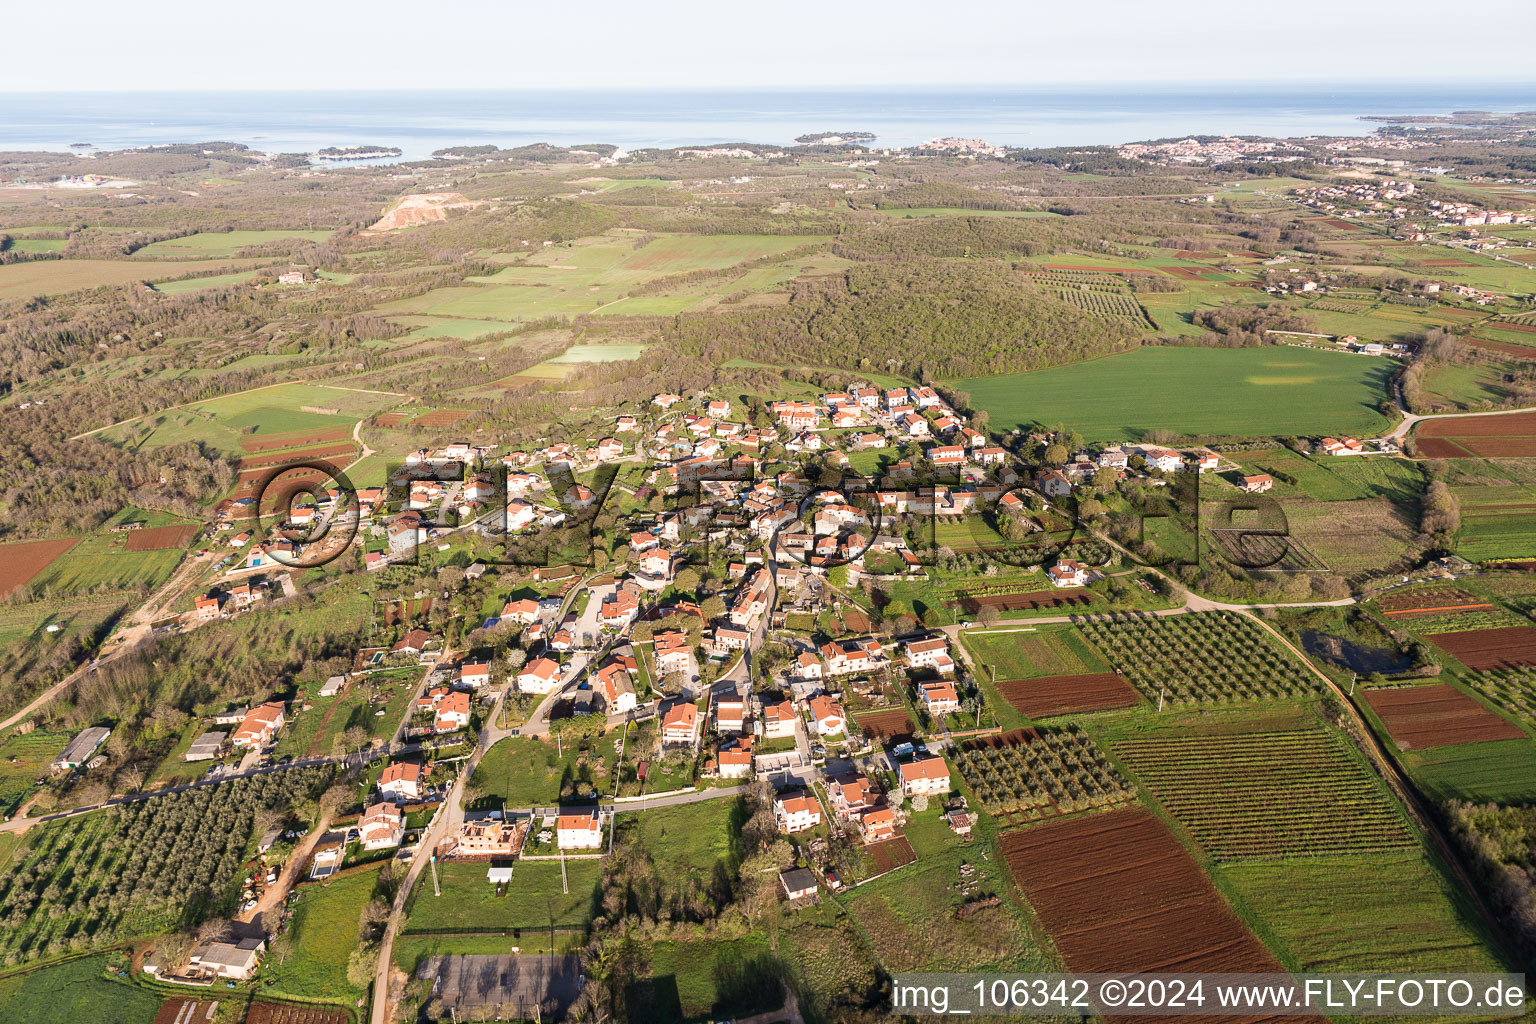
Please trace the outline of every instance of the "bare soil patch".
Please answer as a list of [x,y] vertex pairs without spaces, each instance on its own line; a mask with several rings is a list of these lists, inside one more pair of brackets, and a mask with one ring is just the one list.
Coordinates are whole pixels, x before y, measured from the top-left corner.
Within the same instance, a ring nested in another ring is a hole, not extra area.
[[351,1017],[343,1010],[257,1001],[251,1003],[244,1024],[349,1024]]
[[[1280,973],[1284,969],[1236,915],[1185,850],[1160,822],[1142,809],[1124,809],[1056,821],[1002,834],[998,845],[1010,869],[1072,971],[1135,973],[1230,972]],[[1157,1022],[1166,1018],[1114,1014],[1108,1020]],[[1239,1017],[1182,1017],[1187,1024],[1199,1021],[1234,1021]],[[1275,1018],[1247,1017],[1250,1022]]]
[[241,438],[240,443],[242,449],[247,452],[258,453],[329,442],[345,440],[350,436],[350,430],[344,427],[318,429],[282,435],[255,435]]
[[864,852],[869,859],[871,876],[882,874],[915,861],[917,857],[909,841],[903,835],[898,837],[864,846]]
[[473,415],[472,411],[445,409],[432,411],[417,418],[413,425],[427,427],[445,427],[452,426]]
[[1523,625],[1488,629],[1456,631],[1431,635],[1425,638],[1435,646],[1447,652],[1472,669],[1486,671],[1536,665],[1536,628]]
[[861,729],[870,737],[880,743],[911,740],[915,734],[915,726],[905,709],[900,708],[890,710],[857,715],[856,719]]
[[6,595],[26,584],[75,544],[80,538],[61,538],[48,540],[31,541],[0,545],[0,596]]
[[125,543],[125,551],[141,551],[162,550],[186,547],[201,529],[196,524],[174,524],[165,526],[132,531],[127,536]]
[[1069,713],[1102,710],[1134,706],[1140,699],[1138,692],[1119,673],[1109,672],[1000,681],[996,685],[1004,700],[1031,719]]
[[996,595],[988,595],[964,598],[960,603],[969,614],[977,614],[984,606],[1006,611],[1029,609],[1079,606],[1091,603],[1094,595],[1089,590],[1082,588],[1069,588]]
[[1365,691],[1365,698],[1385,725],[1394,742],[1403,750],[1520,738],[1525,735],[1521,730],[1464,694],[1445,684]]

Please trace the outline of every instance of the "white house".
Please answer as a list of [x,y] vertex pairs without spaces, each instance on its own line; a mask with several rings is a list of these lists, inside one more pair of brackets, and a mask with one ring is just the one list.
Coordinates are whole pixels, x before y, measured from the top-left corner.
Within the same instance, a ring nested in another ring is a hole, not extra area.
[[595,809],[582,813],[562,814],[557,817],[557,844],[561,850],[582,849],[598,849],[602,843],[602,825],[600,812]]

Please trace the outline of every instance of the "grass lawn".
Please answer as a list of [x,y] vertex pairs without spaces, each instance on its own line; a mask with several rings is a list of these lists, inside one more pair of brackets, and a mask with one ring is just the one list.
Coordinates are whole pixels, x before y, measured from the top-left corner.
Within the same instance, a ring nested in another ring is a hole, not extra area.
[[1190,434],[1206,433],[1248,436],[1336,433],[1370,436],[1386,423],[1376,407],[1386,396],[1386,385],[1397,363],[1297,348],[1268,346],[1239,349],[1156,347],[1031,373],[953,381],[954,388],[971,393],[973,405],[990,413],[993,430],[1062,423],[1083,433],[1088,440],[1136,439],[1154,427]]
[[[398,397],[302,383],[288,383],[212,400],[151,415],[103,433],[106,438],[140,447],[153,447],[190,441],[203,441],[223,451],[241,452],[240,439],[246,430],[258,435],[294,433],[311,429],[349,428],[353,421],[402,402]],[[305,407],[336,410],[336,415],[303,411]]]
[[201,290],[238,284],[249,280],[256,275],[257,271],[245,271],[227,274],[222,274],[176,281],[168,281],[156,285],[155,290],[164,294],[177,295]]
[[1528,739],[1513,739],[1498,742],[1472,743],[1406,752],[1401,756],[1409,770],[1433,800],[1460,799],[1476,802],[1522,803],[1536,801],[1536,741]]
[[[947,971],[1048,969],[1044,954],[1032,939],[1019,909],[1004,894],[1007,886],[999,859],[982,860],[978,849],[967,849],[951,856],[921,857],[916,863],[858,888],[839,901],[844,904],[887,971]],[[976,896],[1003,895],[1002,905],[977,909],[964,919],[955,917],[955,910],[966,898],[959,889],[958,862],[963,857],[975,866],[977,882]]]
[[407,932],[455,931],[505,931],[554,927],[581,928],[590,920],[601,876],[601,860],[571,860],[564,864],[570,892],[564,892],[559,861],[521,861],[515,865],[513,879],[505,896],[497,896],[495,888],[486,879],[486,863],[439,862],[442,896],[434,896],[430,878],[422,878],[412,893]]
[[33,792],[36,779],[48,775],[50,762],[61,753],[71,738],[71,733],[37,730],[24,735],[13,733],[0,742],[0,816],[8,817]]
[[1513,485],[1509,486],[1457,486],[1452,489],[1461,506],[1461,527],[1457,539],[1457,553],[1470,560],[1528,556],[1536,554],[1536,492],[1526,486]]
[[614,731],[595,741],[595,748],[587,752],[579,742],[566,743],[563,758],[554,743],[523,737],[510,737],[501,740],[487,752],[476,769],[474,780],[487,793],[481,805],[498,808],[503,800],[510,807],[550,806],[560,799],[563,780],[568,776],[573,780],[591,782],[601,794],[611,794],[613,785],[612,773],[617,767],[616,745],[621,733]]
[[1401,504],[1385,499],[1322,502],[1300,499],[1287,502],[1283,505],[1289,534],[1335,571],[1346,573],[1374,570],[1391,564],[1403,556],[1417,531],[1416,520],[1410,519]]
[[745,817],[743,799],[723,797],[691,804],[619,814],[617,829],[633,829],[656,862],[694,873],[711,874],[721,862],[727,870],[733,869],[740,855],[734,846]]
[[1443,876],[1417,851],[1400,852],[1220,865],[1212,868],[1215,879],[1250,910],[1262,935],[1304,971],[1331,972],[1372,971],[1505,971]]
[[0,1019],[31,1024],[151,1024],[163,999],[160,995],[124,982],[112,980],[105,975],[106,960],[105,956],[90,956],[69,961],[29,972],[0,978]]
[[754,934],[739,939],[722,941],[657,942],[650,949],[650,977],[633,981],[627,993],[631,1019],[664,1024],[680,1024],[721,1020],[778,1009],[783,1003],[783,990],[774,967],[774,955],[765,936]]
[[273,995],[296,999],[320,999],[329,1003],[348,1003],[362,994],[347,983],[347,959],[358,946],[358,921],[373,895],[373,888],[378,881],[378,868],[346,874],[327,884],[303,884],[293,902],[293,952],[280,964],[275,956],[269,956],[261,968],[261,976],[275,979],[275,984],[263,988]]
[[327,884],[307,884],[300,887],[294,900],[291,927],[293,950],[280,964],[275,956],[267,958],[262,969],[263,976],[275,979],[275,984],[263,989],[274,995],[331,1002],[350,1002],[362,994],[345,979],[348,957],[359,944],[358,924],[364,909],[371,900],[377,880],[377,868],[346,874]]

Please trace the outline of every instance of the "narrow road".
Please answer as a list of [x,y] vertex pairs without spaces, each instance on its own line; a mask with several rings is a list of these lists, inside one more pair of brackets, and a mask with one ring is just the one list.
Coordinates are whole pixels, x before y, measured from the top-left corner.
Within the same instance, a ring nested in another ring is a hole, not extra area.
[[330,827],[330,814],[326,812],[290,855],[277,881],[268,887],[259,898],[256,906],[249,911],[240,913],[236,919],[240,921],[261,923],[264,915],[283,903],[294,886],[298,881],[314,850]]
[[1384,436],[1388,439],[1393,440],[1406,436],[1416,424],[1423,421],[1472,416],[1491,416],[1510,415],[1519,413],[1536,412],[1536,407],[1523,407],[1521,408],[1507,409],[1483,412],[1445,413],[1422,415],[1416,415],[1403,410],[1403,420],[1388,434]]

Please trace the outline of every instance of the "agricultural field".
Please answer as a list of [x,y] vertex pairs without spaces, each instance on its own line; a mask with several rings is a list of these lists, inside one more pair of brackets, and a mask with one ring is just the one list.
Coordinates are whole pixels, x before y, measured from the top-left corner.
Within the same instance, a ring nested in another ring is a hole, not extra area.
[[1469,672],[1463,675],[1463,681],[1491,702],[1530,726],[1536,726],[1536,668],[1518,668],[1508,670],[1484,672]]
[[1389,617],[1415,617],[1427,614],[1455,613],[1493,608],[1492,602],[1456,586],[1446,585],[1426,585],[1394,590],[1380,596],[1376,601],[1378,608]]
[[1001,681],[994,684],[1001,697],[1022,714],[1032,719],[1062,715],[1133,707],[1142,701],[1138,692],[1118,673],[1105,672]]
[[50,540],[17,542],[0,546],[0,596],[4,596],[29,583],[72,548],[80,538],[59,538]]
[[562,890],[562,864],[557,861],[522,861],[515,866],[514,875],[505,895],[497,896],[496,887],[487,883],[485,862],[447,861],[438,863],[443,896],[433,897],[430,883],[417,886],[412,893],[405,933],[511,930],[519,929],[582,928],[590,921],[600,882],[602,865],[598,860],[570,860],[564,864],[570,892]]
[[1003,896],[1002,866],[994,860],[975,861],[969,893],[961,888],[955,858],[923,858],[900,874],[861,885],[844,900],[850,914],[856,920],[882,965],[890,971],[945,971],[1018,970],[1050,966],[1012,901],[1002,897],[993,905],[982,902],[992,895]]
[[1364,691],[1364,698],[1401,751],[1467,743],[1478,743],[1521,738],[1526,733],[1468,696],[1447,684],[1371,689]]
[[[200,525],[162,513],[129,508],[120,511],[92,533],[81,538],[31,580],[32,588],[63,595],[141,587],[154,587],[168,578],[187,551],[187,543],[202,529]],[[145,526],[135,531],[114,532],[112,528],[126,521],[145,522]]]
[[67,259],[16,263],[0,266],[0,301],[57,295],[77,290],[112,285],[159,281],[207,271],[230,272],[247,269],[261,260],[206,260],[153,262],[124,260]]
[[1162,699],[1173,704],[1208,704],[1247,700],[1276,699],[1315,692],[1320,683],[1251,621],[1228,612],[1207,612],[1167,617],[1142,616],[1086,620],[1082,626],[1085,636],[1116,670],[1128,678],[1150,701]]
[[153,243],[135,251],[135,258],[207,259],[236,256],[241,248],[287,241],[324,242],[334,233],[328,230],[236,230],[225,232],[205,232]]
[[916,735],[916,727],[907,711],[903,708],[856,714],[854,719],[862,732],[871,739],[884,745],[910,740]]
[[625,996],[631,1017],[664,1024],[731,1019],[779,1009],[783,1004],[783,990],[776,976],[777,960],[765,937],[752,934],[733,940],[656,941],[649,948],[649,977],[632,982]]
[[1406,555],[1417,532],[1416,521],[1397,503],[1386,497],[1351,501],[1329,501],[1291,500],[1283,505],[1290,536],[1334,572],[1347,574],[1380,569],[1398,561]]
[[1536,493],[1529,486],[1512,485],[1508,486],[1453,486],[1452,491],[1460,505],[1461,527],[1457,537],[1457,553],[1472,561],[1516,557],[1536,557]]
[[1172,972],[1191,971],[1280,972],[1280,965],[1229,906],[1189,854],[1156,818],[1141,808],[1119,809],[1043,823],[999,835],[999,852],[1072,972]]
[[1417,850],[1367,853],[1225,863],[1212,868],[1218,884],[1232,892],[1262,921],[1267,934],[1277,941],[1277,951],[1293,960],[1301,970],[1318,972],[1423,971],[1499,971],[1507,969],[1491,949],[1473,914],[1463,907],[1463,895]]
[[179,295],[209,289],[241,284],[255,277],[259,271],[251,270],[232,273],[211,275],[172,281],[161,282],[153,286],[156,291],[168,295]]
[[1413,437],[1422,455],[1433,458],[1456,458],[1470,456],[1490,458],[1536,457],[1536,412],[1518,412],[1511,414],[1468,415],[1426,420],[1415,427]]
[[68,733],[59,731],[35,730],[28,733],[10,733],[0,743],[0,818],[9,818],[34,790],[36,781],[49,774],[51,761],[61,753],[71,737]]
[[[1517,668],[1536,665],[1536,628],[1529,625],[1496,625],[1492,628],[1469,628],[1476,624],[1466,621],[1472,616],[1484,613],[1472,612],[1449,619],[1459,627],[1452,631],[1434,631],[1427,638],[1431,644],[1455,658],[1468,668],[1478,671]],[[1426,626],[1435,620],[1414,622],[1415,631],[1429,632]],[[1494,613],[1510,619],[1513,615],[1500,609]]]
[[98,955],[79,958],[0,978],[0,1019],[38,1024],[152,1024],[163,996],[108,975],[108,957]]
[[1367,769],[1332,736],[1316,728],[1289,732],[1186,736],[1160,735],[1120,740],[1113,751],[1207,853],[1217,860],[1318,855],[1404,848],[1415,844],[1393,803]]
[[[206,401],[149,415],[111,428],[102,436],[133,448],[154,447],[198,440],[226,453],[243,452],[252,435],[287,435],[345,427],[350,432],[352,422],[401,403],[400,397],[302,383],[289,383]],[[305,407],[312,409],[335,409],[335,414],[305,411]]]
[[1013,823],[1096,808],[1133,799],[1136,791],[1084,732],[1073,727],[1060,730],[1028,730],[967,743],[952,752],[952,761],[986,813]]
[[1402,759],[1417,783],[1435,800],[1460,799],[1478,803],[1489,802],[1522,804],[1536,801],[1536,741],[1529,739],[1512,739],[1498,742],[1472,743],[1405,752]]
[[1007,680],[1108,671],[1108,664],[1077,629],[1067,626],[1042,626],[1035,629],[967,630],[961,633],[961,640],[979,670],[998,680]]
[[1373,437],[1386,423],[1376,407],[1386,398],[1386,385],[1397,364],[1383,359],[1354,359],[1329,352],[1273,347],[1233,349],[1155,347],[1032,373],[955,381],[952,387],[970,393],[974,407],[989,412],[993,430],[1062,423],[1092,441],[1121,441],[1140,438],[1153,429],[1250,437],[1323,433]]
[[378,309],[380,313],[422,315],[453,319],[515,321],[601,312],[670,315],[691,307],[705,299],[703,289],[696,295],[630,297],[631,291],[656,279],[696,271],[719,270],[826,241],[825,236],[721,235],[646,236],[621,231],[541,250],[486,277],[467,278],[465,285],[438,289],[424,295],[388,303]]
[[377,867],[344,873],[323,884],[304,884],[296,890],[289,929],[291,950],[286,957],[270,956],[264,963],[260,976],[270,983],[263,988],[275,997],[350,1004],[362,993],[347,981],[347,959],[359,943],[359,923],[364,909],[373,897],[379,873]]

